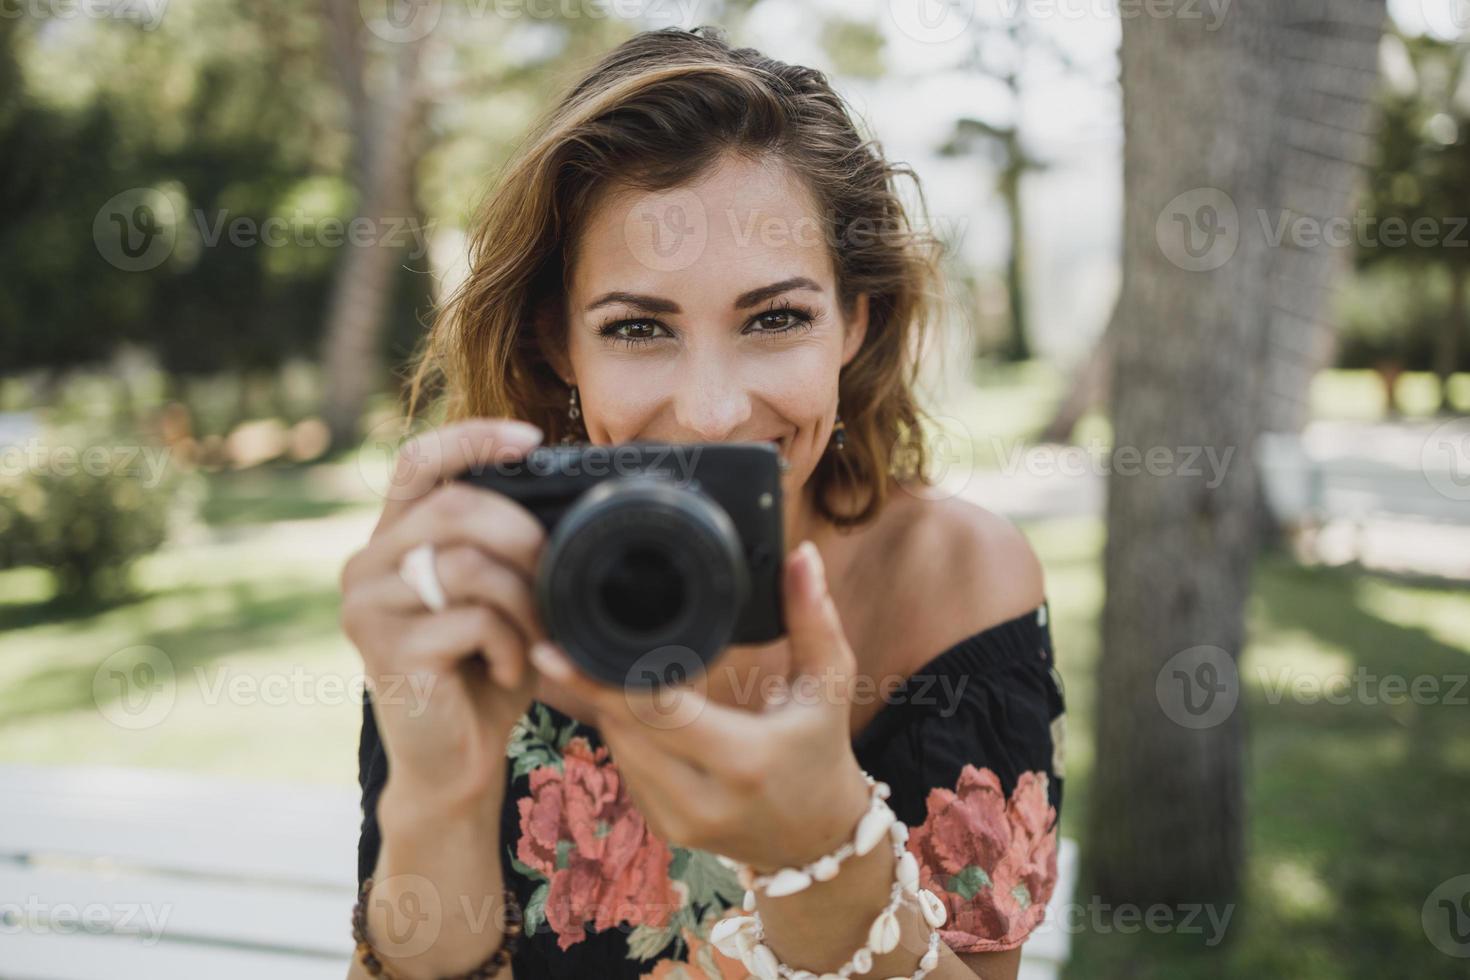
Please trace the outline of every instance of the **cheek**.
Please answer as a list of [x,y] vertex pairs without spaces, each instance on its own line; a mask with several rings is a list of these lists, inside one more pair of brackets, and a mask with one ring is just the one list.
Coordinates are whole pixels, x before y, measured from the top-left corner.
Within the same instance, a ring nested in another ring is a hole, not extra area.
[[765,360],[754,372],[772,403],[782,406],[792,421],[805,423],[818,421],[826,414],[837,395],[838,370],[837,363],[826,350],[814,346],[789,350]]
[[798,428],[808,438],[825,423],[837,398],[837,372],[828,365],[826,358],[803,352],[788,351],[785,359],[772,358],[758,370],[752,372],[750,389],[768,409],[788,425]]
[[591,407],[590,412],[602,426],[616,433],[625,427],[637,428],[665,402],[672,392],[670,384],[664,377],[665,372],[633,358],[601,357],[593,356],[589,363],[578,368],[578,377],[584,403]]

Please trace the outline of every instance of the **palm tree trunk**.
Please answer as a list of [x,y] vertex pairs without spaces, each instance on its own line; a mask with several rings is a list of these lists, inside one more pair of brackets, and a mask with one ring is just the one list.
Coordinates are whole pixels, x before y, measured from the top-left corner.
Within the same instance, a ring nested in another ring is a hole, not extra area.
[[[1237,673],[1256,537],[1257,483],[1252,451],[1257,433],[1304,405],[1301,389],[1285,390],[1317,354],[1305,338],[1315,335],[1339,256],[1298,256],[1271,244],[1260,219],[1287,210],[1325,218],[1344,213],[1347,195],[1319,188],[1356,168],[1368,152],[1363,130],[1383,18],[1382,0],[1239,0],[1214,31],[1201,19],[1137,17],[1123,20],[1122,71],[1125,128],[1123,278],[1112,341],[1113,369],[1110,402],[1116,454],[1108,485],[1102,654],[1099,662],[1097,760],[1091,799],[1089,861],[1096,892],[1108,901],[1139,903],[1233,900],[1239,891],[1245,853],[1244,724]],[[1167,455],[1166,471],[1130,462]]]
[[[378,390],[384,379],[382,336],[396,268],[403,255],[410,223],[416,219],[412,190],[420,152],[424,102],[420,75],[423,41],[402,42],[395,46],[395,85],[389,96],[376,108],[366,99],[360,76],[350,74],[361,65],[349,57],[356,39],[338,37],[332,47],[345,71],[344,81],[358,148],[353,169],[359,176],[359,205],[355,222],[365,232],[362,244],[354,244],[349,236],[335,279],[327,313],[323,351],[324,371],[323,415],[330,431],[332,447],[340,447],[356,439],[360,420],[370,394]],[[354,19],[344,16],[328,16],[328,30],[341,34]]]
[[1449,307],[1437,341],[1435,353],[1435,372],[1439,381],[1440,393],[1439,413],[1448,414],[1454,410],[1450,394],[1450,381],[1457,368],[1459,357],[1459,338],[1466,329],[1467,315],[1467,280],[1470,276],[1470,268],[1461,262],[1450,265],[1451,291]]

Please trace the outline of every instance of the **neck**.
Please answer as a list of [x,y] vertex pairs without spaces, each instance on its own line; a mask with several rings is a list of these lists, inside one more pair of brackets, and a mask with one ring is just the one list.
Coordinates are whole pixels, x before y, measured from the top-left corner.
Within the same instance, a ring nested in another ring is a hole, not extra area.
[[796,490],[786,490],[783,494],[784,507],[783,524],[785,551],[789,553],[805,539],[811,538],[820,546],[821,542],[814,540],[828,524],[816,511],[811,480]]

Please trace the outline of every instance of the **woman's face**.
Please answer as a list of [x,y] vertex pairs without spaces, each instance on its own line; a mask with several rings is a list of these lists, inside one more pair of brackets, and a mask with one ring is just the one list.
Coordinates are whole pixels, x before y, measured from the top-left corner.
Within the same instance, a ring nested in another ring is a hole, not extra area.
[[867,296],[860,296],[850,322],[841,318],[830,251],[811,199],[779,163],[757,163],[730,154],[702,180],[663,192],[620,191],[608,194],[592,213],[578,245],[567,305],[567,357],[558,368],[579,390],[588,436],[599,445],[638,439],[672,442],[775,441],[790,465],[783,481],[788,492],[806,482],[826,448],[838,405],[838,370],[857,353],[866,331]]

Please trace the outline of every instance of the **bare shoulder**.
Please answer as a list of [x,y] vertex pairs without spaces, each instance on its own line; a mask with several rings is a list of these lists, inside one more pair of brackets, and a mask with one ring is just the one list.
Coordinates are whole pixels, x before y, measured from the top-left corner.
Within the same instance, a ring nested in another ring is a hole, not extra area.
[[971,635],[1034,610],[1046,599],[1042,567],[1025,535],[1007,519],[964,499],[928,499],[901,492],[895,499],[889,525],[881,536],[892,583],[901,583],[903,617],[912,631],[913,655],[922,658]]
[[[965,499],[955,498],[934,500],[913,498],[901,549],[904,564],[921,582],[925,591],[940,600],[940,605],[974,632],[1013,618],[1036,608],[1045,599],[1042,567],[1025,535],[1009,520]],[[934,608],[930,611],[940,616],[942,609]]]

